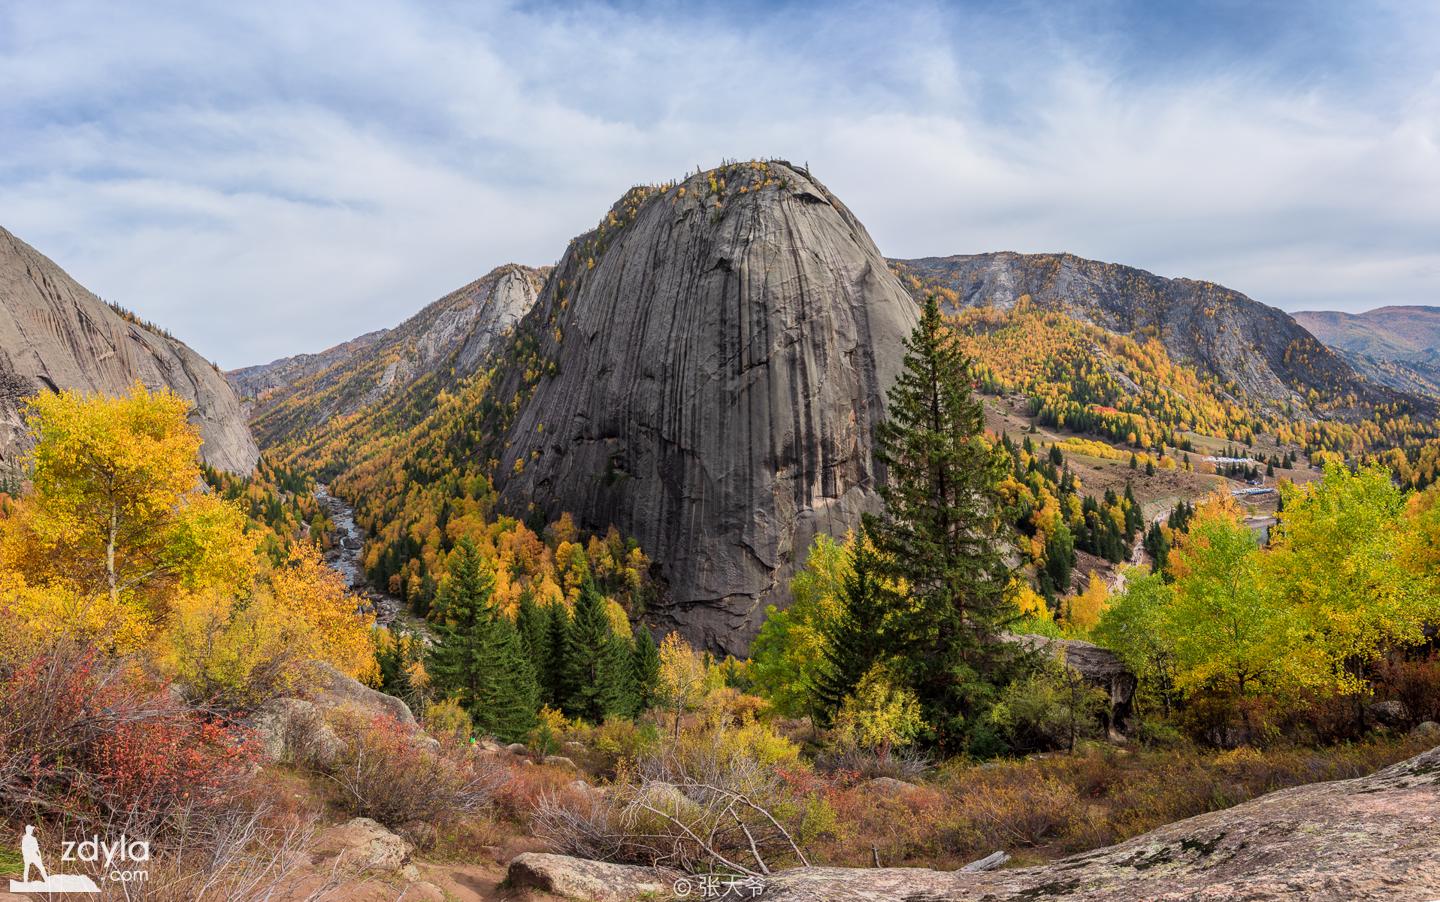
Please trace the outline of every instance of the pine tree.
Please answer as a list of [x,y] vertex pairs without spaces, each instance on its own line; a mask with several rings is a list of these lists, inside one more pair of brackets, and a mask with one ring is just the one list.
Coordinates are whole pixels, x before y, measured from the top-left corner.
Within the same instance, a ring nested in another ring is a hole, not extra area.
[[957,746],[967,740],[984,743],[976,724],[993,703],[996,687],[1008,681],[1018,651],[997,636],[1018,615],[1004,593],[1010,575],[1002,556],[1002,502],[997,488],[1005,463],[985,439],[983,406],[970,394],[969,360],[955,347],[932,295],[912,335],[907,339],[903,373],[889,393],[888,420],[877,429],[879,461],[888,469],[881,491],[886,506],[882,516],[867,518],[866,528],[881,558],[881,576],[905,582],[911,595],[894,619],[897,639],[896,652],[942,745]]
[[493,604],[493,577],[485,567],[473,543],[466,539],[460,544],[450,566],[450,577],[435,600],[434,630],[438,638],[428,654],[427,667],[437,693],[454,698],[469,713],[478,731],[516,742],[534,726],[539,697],[535,673],[513,624]]
[[661,664],[658,647],[649,629],[640,623],[635,629],[631,663],[633,688],[632,697],[632,712],[635,717],[656,706],[658,700]]
[[511,742],[522,741],[536,725],[536,716],[539,705],[539,690],[534,669],[518,632],[510,619],[492,607],[486,646],[487,658],[490,664],[485,672],[475,706],[470,712],[476,729]]
[[628,699],[629,664],[623,645],[614,634],[604,609],[604,598],[588,578],[581,588],[565,645],[565,663],[568,693],[565,709],[569,715],[599,724],[612,714],[624,713]]
[[891,604],[877,578],[877,559],[863,532],[856,541],[850,570],[843,579],[843,610],[824,628],[823,663],[813,689],[817,719],[822,725],[827,724],[873,665],[885,656],[884,629],[887,611]]

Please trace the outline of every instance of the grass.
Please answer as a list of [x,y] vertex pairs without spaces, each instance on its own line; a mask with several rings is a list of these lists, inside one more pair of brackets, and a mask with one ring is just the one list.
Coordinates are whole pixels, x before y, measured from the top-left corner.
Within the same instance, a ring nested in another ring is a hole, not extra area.
[[21,875],[23,870],[23,859],[18,850],[5,846],[0,846],[0,876],[17,877]]

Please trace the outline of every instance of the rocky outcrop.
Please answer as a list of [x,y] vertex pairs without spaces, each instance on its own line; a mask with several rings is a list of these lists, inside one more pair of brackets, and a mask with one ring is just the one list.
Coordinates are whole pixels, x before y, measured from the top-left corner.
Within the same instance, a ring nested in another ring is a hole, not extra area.
[[298,436],[334,417],[353,413],[398,395],[399,391],[428,375],[443,373],[448,378],[472,374],[534,304],[547,271],[509,263],[434,302],[393,329],[372,332],[319,353],[296,356],[229,372],[229,379],[252,405],[252,422],[261,443],[267,446]]
[[644,898],[670,898],[680,874],[662,869],[598,862],[554,854],[533,852],[519,855],[510,862],[507,883],[515,889],[535,889],[565,898],[585,902],[631,902]]
[[1056,639],[1035,634],[1004,635],[1005,640],[1017,643],[1028,649],[1048,654],[1078,673],[1088,684],[1104,690],[1109,695],[1110,705],[1108,717],[1109,725],[1122,730],[1129,717],[1138,681],[1136,675],[1113,651],[1082,640]]
[[805,171],[784,163],[730,165],[666,187],[632,189],[597,228],[573,241],[519,331],[497,383],[490,422],[501,508],[521,516],[573,514],[582,528],[619,527],[657,563],[669,595],[652,616],[713,651],[744,654],[769,604],[787,605],[789,580],[817,533],[842,534],[877,504],[873,430],[902,363],[902,342],[914,325],[917,311],[860,223],[840,201]]
[[378,717],[390,718],[407,727],[416,745],[438,748],[437,740],[425,733],[405,701],[373,689],[342,673],[328,663],[317,662],[312,665],[307,698],[283,697],[269,700],[255,711],[247,724],[262,756],[268,760],[303,765],[323,770],[331,766],[343,750],[343,743],[328,719],[333,711],[348,711],[367,719]]
[[150,389],[168,388],[191,404],[190,418],[204,441],[200,454],[210,466],[236,473],[249,474],[260,456],[249,430],[238,398],[216,367],[177,339],[106,303],[77,283],[56,264],[4,229],[0,229],[0,476],[28,446],[29,436],[22,419],[23,399],[42,391],[74,390],[107,395],[125,394],[137,380]]
[[[1348,363],[1287,314],[1211,281],[1163,278],[1139,269],[1062,254],[1024,254],[1004,252],[891,261],[917,295],[934,287],[953,291],[959,305],[1009,308],[1026,296],[1043,309],[1052,309],[1113,332],[1139,338],[1158,337],[1172,359],[1194,367],[1247,402],[1277,415],[1310,409],[1307,394],[1312,387],[1322,398],[1335,402],[1331,410],[1314,415],[1361,415],[1379,404],[1395,404],[1417,415],[1434,415],[1433,400],[1409,396],[1362,378]],[[1347,396],[1354,394],[1353,409]]]
[[398,871],[408,864],[415,850],[412,843],[390,831],[373,819],[358,817],[326,830],[318,836],[315,845],[316,854],[335,857],[342,866],[355,869],[388,872]]
[[[850,902],[892,900],[1019,902],[1041,899],[1062,902],[1151,902],[1191,900],[1312,900],[1316,902],[1357,902],[1440,899],[1440,752],[1438,748],[1364,778],[1302,786],[1276,792],[1228,809],[1180,821],[1122,843],[1035,867],[975,873],[896,868],[875,869],[805,868],[766,877],[765,902]],[[731,902],[752,897],[734,892]]]

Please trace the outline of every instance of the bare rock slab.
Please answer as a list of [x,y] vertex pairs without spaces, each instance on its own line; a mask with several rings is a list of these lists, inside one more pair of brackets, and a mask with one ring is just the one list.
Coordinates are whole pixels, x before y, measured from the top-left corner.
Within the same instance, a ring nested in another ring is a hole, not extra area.
[[682,875],[669,870],[592,861],[549,853],[523,853],[510,862],[507,882],[513,887],[539,890],[566,898],[586,902],[629,902],[641,898],[670,898],[675,881]]

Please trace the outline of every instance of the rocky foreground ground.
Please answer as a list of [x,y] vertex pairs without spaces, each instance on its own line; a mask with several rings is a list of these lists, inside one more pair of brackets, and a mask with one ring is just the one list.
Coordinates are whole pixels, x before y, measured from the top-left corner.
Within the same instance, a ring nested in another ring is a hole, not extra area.
[[1036,867],[979,873],[943,872],[919,869],[804,868],[773,875],[761,897],[768,902],[907,902],[1057,900],[1124,902],[1172,900],[1335,900],[1440,901],[1440,747],[1364,778],[1303,786],[1275,792],[1238,806],[1177,822],[1122,843]]
[[[1176,822],[1122,843],[1035,867],[983,872],[948,872],[908,868],[861,869],[814,867],[788,870],[767,877],[758,896],[752,885],[739,885],[723,898],[730,902],[759,898],[767,902],[1152,902],[1203,900],[1350,902],[1423,902],[1440,899],[1440,747],[1364,778],[1308,785],[1275,792],[1236,807]],[[533,887],[573,899],[667,898],[655,892],[674,875],[547,855],[522,855],[511,864],[510,883],[515,888]]]

